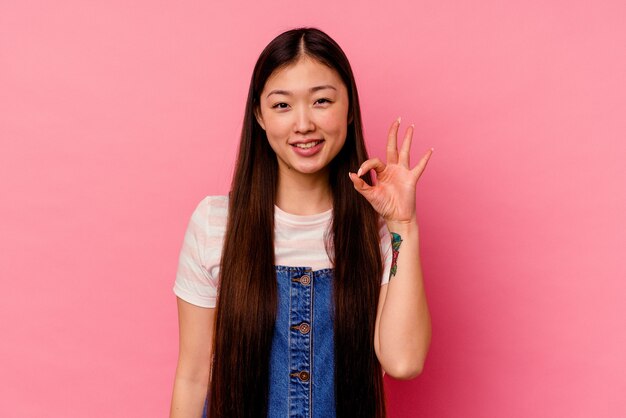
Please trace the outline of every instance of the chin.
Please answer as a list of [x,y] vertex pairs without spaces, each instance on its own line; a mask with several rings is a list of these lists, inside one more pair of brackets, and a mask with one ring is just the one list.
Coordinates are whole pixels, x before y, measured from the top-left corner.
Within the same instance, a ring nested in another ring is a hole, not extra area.
[[299,166],[295,165],[291,168],[299,173],[311,175],[323,172],[326,167],[324,166]]
[[298,172],[302,174],[311,175],[317,174],[323,170],[318,168],[316,169],[301,169],[293,168]]

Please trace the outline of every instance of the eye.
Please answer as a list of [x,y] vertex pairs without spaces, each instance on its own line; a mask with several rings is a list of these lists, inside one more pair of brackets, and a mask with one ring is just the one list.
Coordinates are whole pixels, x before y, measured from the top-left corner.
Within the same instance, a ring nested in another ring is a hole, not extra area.
[[285,102],[281,102],[273,105],[272,108],[277,109],[286,109],[288,105],[289,104],[283,103]]
[[324,104],[332,103],[332,101],[326,98],[321,98],[315,101],[317,102],[315,103]]

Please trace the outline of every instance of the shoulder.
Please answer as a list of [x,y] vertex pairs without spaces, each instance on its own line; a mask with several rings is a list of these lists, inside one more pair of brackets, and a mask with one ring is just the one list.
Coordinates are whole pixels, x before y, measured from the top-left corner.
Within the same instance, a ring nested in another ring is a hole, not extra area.
[[194,211],[194,215],[199,216],[203,216],[205,217],[223,212],[227,213],[228,205],[228,195],[208,195],[203,198],[197,205]]
[[222,247],[227,225],[228,211],[228,196],[218,195],[210,195],[202,198],[196,206],[190,218],[185,238],[183,249],[184,253],[193,254],[199,264],[208,271],[210,278],[216,278],[221,257]]
[[190,218],[187,232],[188,238],[192,238],[197,245],[199,254],[203,260],[211,259],[215,256],[214,252],[219,252],[221,248],[221,241],[224,235],[227,221],[228,207],[228,196],[216,195],[218,196],[207,196],[200,200],[196,206]]
[[187,302],[204,307],[215,307],[218,283],[219,264],[221,255],[222,242],[226,226],[228,202],[227,196],[205,196],[196,206],[190,218],[179,257],[179,262],[174,289],[176,295]]
[[209,233],[212,228],[221,228],[225,227],[228,213],[228,196],[218,195],[213,196],[205,196],[196,206],[191,217],[191,221],[194,227],[198,232],[202,231]]

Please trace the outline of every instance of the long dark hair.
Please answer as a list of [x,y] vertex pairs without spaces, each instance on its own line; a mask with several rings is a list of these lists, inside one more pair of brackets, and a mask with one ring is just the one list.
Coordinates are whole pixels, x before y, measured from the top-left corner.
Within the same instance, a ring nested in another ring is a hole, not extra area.
[[378,231],[378,216],[369,203],[356,192],[348,176],[349,171],[356,172],[360,164],[368,158],[364,142],[358,94],[350,64],[338,44],[325,33],[315,28],[298,28],[283,33],[270,42],[260,55],[254,69],[248,94],[236,166],[230,194],[228,219],[221,260],[220,287],[217,304],[209,409],[209,418],[265,417],[268,409],[269,363],[278,298],[274,266],[274,208],[278,175],[277,158],[255,116],[260,104],[260,95],[267,80],[274,71],[293,63],[303,56],[311,57],[337,71],[347,88],[349,100],[348,129],[344,146],[330,164],[330,184],[333,200],[333,221],[327,249],[334,268],[335,397],[337,417],[385,418],[385,406],[382,371],[374,350],[374,336],[376,312],[383,270]]

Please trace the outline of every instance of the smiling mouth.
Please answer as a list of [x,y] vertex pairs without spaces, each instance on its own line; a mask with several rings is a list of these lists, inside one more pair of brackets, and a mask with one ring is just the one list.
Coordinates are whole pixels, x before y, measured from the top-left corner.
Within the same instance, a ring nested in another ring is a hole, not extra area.
[[319,141],[315,141],[304,143],[293,144],[293,146],[294,146],[301,149],[308,149],[314,147],[324,141],[320,140],[317,140]]

